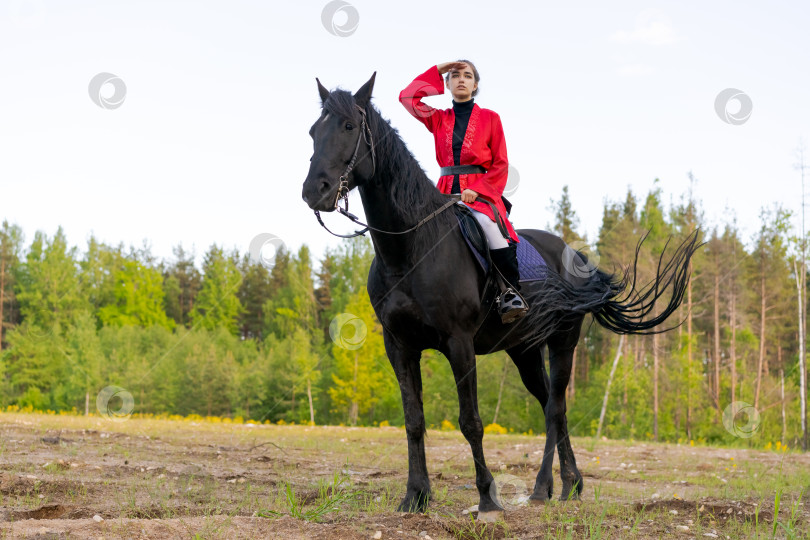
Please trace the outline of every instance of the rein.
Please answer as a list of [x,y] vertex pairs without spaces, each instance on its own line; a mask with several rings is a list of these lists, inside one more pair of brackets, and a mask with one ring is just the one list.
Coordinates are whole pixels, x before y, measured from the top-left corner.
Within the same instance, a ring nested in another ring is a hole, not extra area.
[[[393,235],[406,234],[416,230],[435,217],[458,202],[462,197],[458,194],[451,194],[450,200],[421,220],[414,226],[408,229],[401,231],[387,231],[376,228],[362,222],[353,214],[348,211],[348,201],[345,208],[336,207],[337,211],[348,218],[354,223],[362,226],[365,229],[356,231],[354,234],[342,235],[331,231],[324,223],[318,211],[314,211],[320,225],[331,234],[338,237],[345,238],[351,238],[363,235],[369,230],[380,233]],[[494,213],[500,217],[497,210],[492,203],[483,198],[478,198],[482,201],[488,204],[492,209]],[[498,225],[505,238],[509,238],[505,230],[505,226],[499,222]]]
[[344,235],[335,233],[328,229],[322,220],[317,210],[315,211],[318,221],[327,231],[335,236],[346,238],[350,238],[363,235],[369,230],[380,233],[393,235],[406,234],[415,231],[442,212],[455,204],[460,199],[460,195],[452,195],[450,200],[421,220],[414,226],[408,229],[401,231],[387,231],[376,228],[362,222],[354,215],[349,212],[345,209],[337,207],[338,212],[345,216],[353,222],[364,227],[364,229],[356,231],[354,234]]

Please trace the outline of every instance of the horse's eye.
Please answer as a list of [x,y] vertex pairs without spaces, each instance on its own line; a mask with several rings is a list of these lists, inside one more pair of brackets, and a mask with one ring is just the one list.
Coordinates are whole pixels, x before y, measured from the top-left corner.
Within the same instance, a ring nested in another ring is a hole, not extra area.
[[351,123],[347,122],[345,127],[347,131],[348,130],[352,130],[354,126]]

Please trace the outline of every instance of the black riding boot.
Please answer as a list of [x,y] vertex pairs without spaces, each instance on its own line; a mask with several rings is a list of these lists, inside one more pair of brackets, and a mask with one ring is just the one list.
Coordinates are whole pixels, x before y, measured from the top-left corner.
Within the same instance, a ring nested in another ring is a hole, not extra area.
[[520,295],[516,293],[520,291],[518,263],[516,254],[517,244],[510,244],[509,247],[500,249],[490,250],[491,259],[495,266],[500,272],[507,282],[509,287],[501,294],[499,304],[499,312],[503,323],[511,323],[523,317],[528,310],[528,306]]

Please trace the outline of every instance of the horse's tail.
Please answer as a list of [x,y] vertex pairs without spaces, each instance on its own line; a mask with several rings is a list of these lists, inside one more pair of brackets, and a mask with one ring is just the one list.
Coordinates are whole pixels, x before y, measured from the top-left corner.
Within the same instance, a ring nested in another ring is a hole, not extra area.
[[[632,269],[628,268],[618,276],[590,267],[585,283],[573,284],[555,272],[549,272],[540,289],[527,298],[532,308],[527,315],[527,324],[537,330],[530,340],[533,344],[544,342],[554,334],[580,321],[582,316],[590,313],[599,324],[612,332],[620,334],[653,334],[667,331],[682,324],[658,330],[653,329],[664,322],[680,305],[689,282],[691,257],[703,245],[697,241],[699,231],[695,229],[678,247],[668,261],[663,261],[669,239],[659,259],[655,279],[636,290],[637,265],[641,246],[647,235],[642,236],[637,245]],[[670,296],[668,303],[657,315],[651,316],[655,310],[657,301],[668,292]]]
[[[595,320],[603,327],[617,334],[649,334],[665,332],[679,326],[682,322],[670,327],[657,330],[653,330],[677,310],[683,299],[690,277],[690,262],[693,255],[703,244],[698,241],[698,232],[697,228],[679,245],[670,259],[665,262],[664,255],[670,240],[666,243],[658,260],[655,278],[645,285],[636,290],[637,265],[640,247],[647,235],[641,238],[636,248],[632,271],[625,270],[621,279],[598,270],[593,274],[591,281],[606,293],[602,304],[591,312]],[[654,311],[657,301],[671,290],[669,301],[657,315],[649,317]],[[632,275],[632,282],[627,283]]]

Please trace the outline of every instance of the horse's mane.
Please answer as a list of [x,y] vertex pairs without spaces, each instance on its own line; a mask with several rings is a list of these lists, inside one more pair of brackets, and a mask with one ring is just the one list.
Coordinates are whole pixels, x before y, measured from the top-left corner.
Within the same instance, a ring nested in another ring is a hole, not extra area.
[[[429,178],[400,136],[398,130],[390,125],[390,121],[384,118],[371,102],[367,108],[367,117],[374,141],[376,158],[376,170],[372,182],[376,184],[374,189],[388,189],[391,207],[395,213],[407,223],[414,223],[425,217],[448,201],[447,197],[440,192]],[[440,239],[441,231],[446,230],[457,222],[453,214],[449,209],[426,223],[414,234],[414,248],[417,253],[424,253]],[[338,89],[331,92],[323,107],[325,111],[350,120],[355,119],[356,103],[353,96],[349,91]]]

